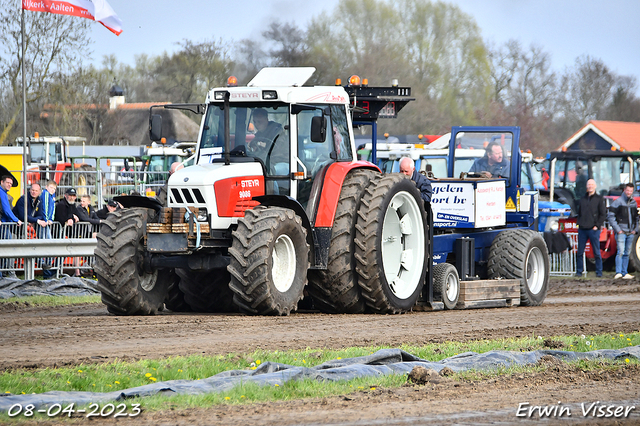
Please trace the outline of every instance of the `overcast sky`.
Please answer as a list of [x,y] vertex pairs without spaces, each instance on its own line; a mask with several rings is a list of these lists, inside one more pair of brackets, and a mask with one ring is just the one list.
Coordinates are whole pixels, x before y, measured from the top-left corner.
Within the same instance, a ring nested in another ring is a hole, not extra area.
[[[636,76],[640,85],[640,0],[444,0],[458,6],[476,20],[486,41],[492,41],[499,45],[510,39],[519,40],[525,48],[534,43],[550,53],[554,70],[561,73],[568,66],[572,66],[578,56],[587,54],[594,58],[602,59],[611,70],[619,74]],[[99,65],[103,55],[114,53],[121,62],[133,64],[135,54],[145,53],[153,55],[174,51],[179,41],[186,39],[197,41],[211,38],[237,41],[260,33],[274,17],[283,22],[294,22],[303,29],[312,17],[324,11],[332,12],[340,0],[236,0],[232,1],[210,0],[107,0],[123,22],[123,33],[117,37],[99,24],[93,25],[93,62]]]

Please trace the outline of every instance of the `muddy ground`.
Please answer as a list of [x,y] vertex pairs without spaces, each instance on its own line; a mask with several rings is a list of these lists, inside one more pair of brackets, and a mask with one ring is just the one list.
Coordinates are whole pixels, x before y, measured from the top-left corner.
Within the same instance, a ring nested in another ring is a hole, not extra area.
[[[87,305],[51,308],[36,308],[17,304],[0,306],[0,369],[51,367],[121,359],[130,360],[192,354],[223,354],[233,352],[250,352],[257,349],[274,350],[382,345],[420,344],[449,341],[465,341],[486,338],[632,332],[640,331],[640,280],[581,279],[551,279],[549,295],[543,306],[434,312],[416,312],[393,316],[367,315],[326,315],[313,312],[300,312],[287,317],[252,317],[232,315],[162,313],[152,317],[118,317],[110,315],[102,305]],[[581,403],[603,402],[638,408],[630,410],[629,417],[607,421],[640,424],[640,370],[632,365],[615,371],[587,372],[552,362],[545,372],[477,381],[462,382],[444,378],[440,382],[419,386],[411,384],[399,389],[380,389],[329,398],[191,410],[170,410],[143,414],[131,422],[135,424],[241,424],[245,425],[344,424],[438,424],[521,423],[528,419],[515,416],[520,403],[568,407],[572,416],[563,411],[562,420],[571,422],[601,424],[604,419],[582,414]],[[106,424],[114,420],[101,419]]]

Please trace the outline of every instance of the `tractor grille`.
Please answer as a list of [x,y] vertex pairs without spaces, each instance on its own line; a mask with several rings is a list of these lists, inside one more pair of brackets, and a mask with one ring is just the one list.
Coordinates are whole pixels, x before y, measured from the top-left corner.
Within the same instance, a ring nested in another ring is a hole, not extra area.
[[199,189],[195,188],[194,189],[184,188],[171,188],[171,202],[178,204],[186,204],[190,205],[199,204],[205,204],[205,201]]

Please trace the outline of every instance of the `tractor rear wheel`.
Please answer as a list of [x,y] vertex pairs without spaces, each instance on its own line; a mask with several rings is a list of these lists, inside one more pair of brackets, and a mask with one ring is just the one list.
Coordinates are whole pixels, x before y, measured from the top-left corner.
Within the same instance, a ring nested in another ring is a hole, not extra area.
[[234,293],[234,301],[241,311],[248,314],[271,315],[288,315],[297,308],[297,304],[302,298],[307,279],[307,271],[309,267],[309,247],[306,240],[306,231],[299,216],[287,208],[258,206],[253,209],[245,211],[245,217],[238,220],[238,227],[232,234],[232,246],[229,250],[230,262],[228,269],[231,275],[230,287]]
[[168,288],[173,275],[156,270],[150,273],[144,270],[143,263],[145,250],[144,242],[147,220],[147,209],[131,208],[121,210],[111,213],[101,225],[100,231],[97,235],[97,247],[95,251],[95,262],[94,269],[98,279],[97,286],[102,294],[102,300],[110,313],[121,315],[132,315],[136,314],[145,315],[155,314],[163,305],[168,292]]
[[165,308],[166,308],[174,312],[190,312],[191,310],[190,306],[185,302],[185,294],[181,291],[179,287],[180,279],[175,270],[166,270],[160,273],[169,273],[172,277],[169,284],[167,292],[167,296],[165,300]]
[[362,313],[365,309],[365,305],[358,283],[358,276],[356,269],[354,238],[357,213],[364,190],[371,180],[378,173],[371,170],[357,170],[348,174],[344,181],[336,209],[335,218],[330,241],[327,268],[326,270],[315,270],[309,271],[309,284],[308,291],[314,302],[314,307],[326,313]]
[[358,283],[368,307],[378,313],[398,313],[410,310],[414,306],[423,286],[428,265],[427,259],[426,214],[421,196],[414,182],[403,175],[397,174],[383,176],[370,182],[365,191],[358,213],[355,240],[358,278]]
[[460,281],[457,270],[454,265],[447,263],[440,263],[442,264],[435,265],[433,271],[433,296],[435,301],[443,301],[445,309],[455,309],[460,295]]
[[237,312],[237,308],[233,302],[233,294],[229,288],[230,277],[228,271],[223,269],[196,271],[192,271],[188,269],[177,269],[176,272],[180,279],[179,286],[180,291],[184,294],[184,301],[194,312],[221,313]]
[[543,239],[538,232],[526,229],[520,230],[507,230],[499,233],[492,243],[489,254],[487,270],[490,279],[504,278],[511,279],[517,279],[521,281],[520,291],[521,305],[528,306],[539,306],[547,296],[549,276],[549,260],[547,247]]

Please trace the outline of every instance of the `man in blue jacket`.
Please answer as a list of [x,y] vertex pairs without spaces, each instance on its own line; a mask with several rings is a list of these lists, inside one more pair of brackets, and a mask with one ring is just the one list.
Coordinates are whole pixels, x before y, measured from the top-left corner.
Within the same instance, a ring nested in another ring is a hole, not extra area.
[[430,181],[426,177],[415,170],[415,164],[413,160],[409,157],[403,157],[400,161],[399,166],[400,172],[411,178],[415,183],[417,187],[421,193],[421,197],[425,203],[430,203],[432,194],[432,189]]
[[[53,223],[55,220],[55,197],[57,186],[56,182],[50,179],[46,184],[45,190],[43,190],[40,196],[41,204],[45,223],[46,221],[46,226],[40,228],[41,232],[38,236],[38,238],[48,239],[52,239],[52,231]],[[43,277],[46,279],[53,278],[54,272],[51,268],[55,267],[55,258],[44,259],[42,264],[43,270]]]
[[510,162],[505,157],[502,146],[498,142],[494,141],[489,143],[485,151],[485,155],[475,161],[468,173],[477,173],[486,178],[499,177],[506,178],[508,179],[510,175]]
[[616,270],[616,274],[614,278],[632,279],[635,277],[628,273],[629,256],[634,238],[638,231],[638,215],[637,204],[633,196],[634,188],[633,184],[629,183],[625,185],[624,193],[610,204],[608,215],[608,219],[616,235],[617,251],[615,260]]
[[[8,197],[8,192],[13,185],[13,176],[2,176],[0,179],[0,206],[2,210],[1,221],[6,223],[9,222],[18,223],[18,225],[22,225],[22,221],[12,212],[12,207]],[[1,237],[5,239],[5,236]]]
[[[0,176],[0,206],[1,210],[0,221],[4,223],[17,223],[18,225],[22,225],[22,221],[13,214],[11,204],[9,200],[8,193],[14,183],[13,177],[9,175]],[[5,225],[0,228],[0,238],[5,239],[12,239],[11,229]],[[8,269],[13,262],[13,259],[2,259],[0,264],[3,269]],[[15,272],[11,271],[6,275],[10,277],[15,277]],[[0,277],[2,277],[2,273],[0,270]]]
[[[42,227],[46,226],[46,222],[44,219],[44,213],[41,207],[41,199],[40,201],[41,188],[38,183],[33,183],[31,186],[27,195],[27,222],[32,224],[35,226],[36,224]],[[25,195],[23,195],[17,201],[13,210],[14,215],[18,218],[24,218],[24,199]]]

